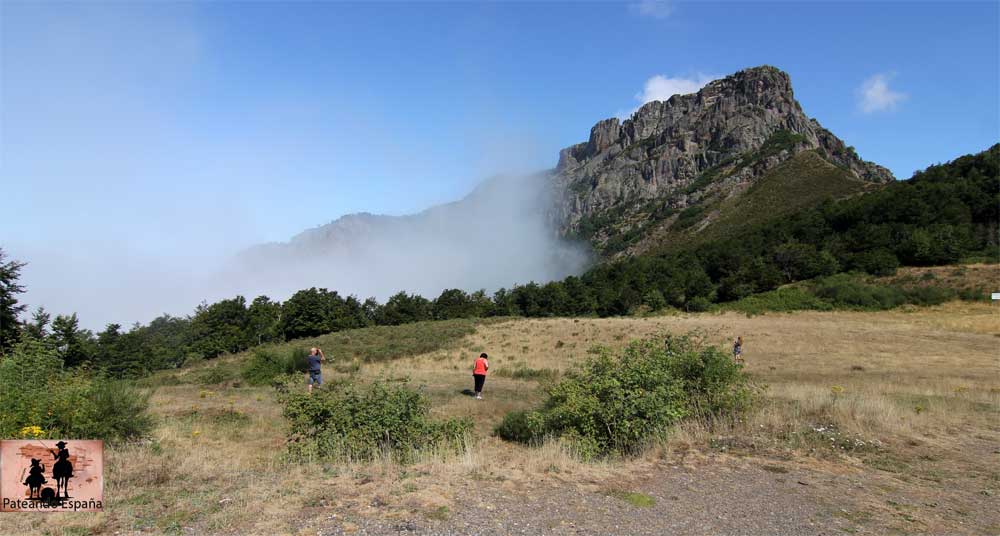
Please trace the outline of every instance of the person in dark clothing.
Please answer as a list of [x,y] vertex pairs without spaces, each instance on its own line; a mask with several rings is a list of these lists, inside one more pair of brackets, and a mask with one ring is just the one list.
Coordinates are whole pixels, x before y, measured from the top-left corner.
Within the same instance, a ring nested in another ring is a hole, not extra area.
[[486,353],[482,353],[475,361],[473,371],[475,395],[476,399],[481,400],[483,399],[482,392],[487,373],[489,366]]
[[322,384],[321,363],[325,360],[325,356],[320,348],[312,347],[307,357],[308,367],[307,378],[308,392],[311,394],[314,384],[318,386]]
[[24,483],[25,485],[29,486],[29,498],[39,498],[40,486],[48,481],[44,478],[45,465],[40,463],[41,460],[32,458],[28,476]]
[[50,452],[56,461],[54,463],[52,472],[57,484],[56,496],[57,498],[61,489],[64,498],[68,498],[68,480],[73,477],[73,466],[70,460],[70,455],[65,442],[59,441],[56,445],[58,452]]

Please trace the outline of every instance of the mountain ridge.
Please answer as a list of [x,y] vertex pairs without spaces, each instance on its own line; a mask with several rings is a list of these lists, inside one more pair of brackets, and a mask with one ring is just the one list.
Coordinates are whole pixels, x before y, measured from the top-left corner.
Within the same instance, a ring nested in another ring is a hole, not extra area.
[[[587,240],[606,257],[621,254],[637,254],[648,250],[650,245],[617,244],[613,241],[635,230],[629,221],[647,221],[651,216],[667,227],[674,225],[677,213],[696,206],[706,206],[737,195],[795,155],[810,150],[860,184],[886,184],[895,180],[889,169],[861,159],[849,146],[804,113],[793,92],[789,75],[774,67],[762,66],[743,70],[710,83],[697,92],[646,103],[624,121],[612,117],[595,123],[588,140],[563,149],[552,177],[560,194],[552,216],[562,234]],[[608,243],[618,245],[609,250]]]
[[[641,254],[687,242],[714,226],[732,225],[737,219],[727,212],[741,207],[732,201],[748,193],[761,181],[783,184],[796,183],[799,187],[783,207],[801,206],[821,201],[823,197],[846,197],[896,180],[888,169],[860,158],[854,150],[805,113],[795,97],[789,75],[773,66],[752,67],[711,82],[697,92],[646,103],[625,120],[614,118],[600,120],[592,127],[588,139],[560,150],[557,167],[524,177],[491,177],[458,201],[434,206],[413,215],[391,216],[360,213],[345,215],[327,224],[300,232],[288,241],[255,246],[239,255],[247,261],[275,254],[311,255],[316,254],[353,255],[379,234],[421,232],[446,235],[454,232],[446,227],[475,217],[476,210],[488,209],[492,196],[510,218],[534,217],[539,211],[560,238],[588,244],[602,258]],[[797,181],[774,176],[792,168],[801,175]],[[758,219],[781,215],[780,206]]]

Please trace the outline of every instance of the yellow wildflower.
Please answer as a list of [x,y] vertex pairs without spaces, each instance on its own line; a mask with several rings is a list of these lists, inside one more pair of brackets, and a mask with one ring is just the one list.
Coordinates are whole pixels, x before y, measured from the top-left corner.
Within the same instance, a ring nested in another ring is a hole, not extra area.
[[24,426],[20,431],[20,435],[24,438],[38,438],[44,435],[44,430],[37,426]]

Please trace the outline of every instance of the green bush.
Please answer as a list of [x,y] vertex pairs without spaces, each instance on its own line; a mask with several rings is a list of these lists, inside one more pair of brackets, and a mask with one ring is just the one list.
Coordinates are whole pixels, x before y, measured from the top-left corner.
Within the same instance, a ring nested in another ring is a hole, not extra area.
[[876,285],[869,284],[850,274],[840,274],[819,280],[815,284],[814,291],[816,296],[830,303],[836,308],[841,308],[871,310],[884,310],[897,307],[907,302],[906,292],[896,286]]
[[305,349],[296,347],[280,351],[274,348],[257,350],[241,371],[242,376],[250,385],[263,385],[271,382],[280,376],[300,372],[305,372],[308,368],[307,358],[308,353]]
[[19,344],[11,353],[0,360],[0,426],[0,438],[36,437],[22,432],[25,427],[37,427],[42,431],[38,437],[51,438],[67,437],[118,441],[146,435],[152,427],[152,420],[148,413],[148,396],[123,381],[111,379],[99,373],[78,369],[65,371],[54,347],[34,341]]
[[726,306],[725,308],[749,314],[761,314],[765,312],[785,312],[803,310],[832,310],[833,306],[828,302],[821,299],[807,289],[799,287],[785,287],[779,289],[745,297]]
[[285,415],[290,425],[289,443],[290,453],[297,458],[318,458],[342,461],[353,460],[370,460],[378,456],[388,456],[400,462],[412,461],[418,452],[442,448],[462,450],[473,424],[467,419],[430,420],[429,415],[429,401],[420,393],[400,385],[391,385],[380,381],[367,386],[344,384],[333,387],[329,385],[314,391],[312,395],[295,391],[287,391],[281,395]]
[[228,366],[216,365],[205,369],[198,372],[194,377],[197,383],[204,385],[216,385],[236,378],[236,372]]
[[540,411],[513,411],[506,414],[501,422],[495,429],[495,433],[506,440],[529,444],[537,444],[546,434],[545,418]]
[[959,298],[966,301],[990,301],[991,293],[989,289],[981,287],[976,287],[974,288],[964,288],[959,290]]
[[718,348],[702,345],[690,336],[669,336],[665,339],[650,339],[632,342],[618,355],[605,348],[598,348],[596,356],[589,359],[549,390],[547,399],[539,410],[509,413],[494,431],[501,438],[535,445],[547,437],[556,437],[574,442],[581,453],[594,455],[627,454],[637,452],[651,439],[667,432],[670,426],[685,418],[702,417],[742,410],[750,403],[751,389],[741,366],[735,363],[726,352]]
[[955,299],[959,297],[959,293],[955,290],[950,288],[934,286],[923,286],[905,290],[907,303],[926,306],[931,305],[938,305]]
[[687,310],[691,312],[703,312],[708,310],[711,306],[711,302],[706,298],[701,296],[697,296],[687,301]]
[[792,287],[787,287],[746,297],[725,305],[725,309],[738,311],[750,314],[760,314],[766,312],[783,312],[801,310],[814,310],[825,311],[839,309],[864,310],[885,310],[908,304],[925,306],[936,305],[967,295],[950,288],[938,286],[917,286],[906,288],[899,285],[869,284],[862,275],[848,274],[839,274]]
[[695,205],[687,208],[680,212],[672,227],[674,230],[683,230],[688,228],[699,222],[704,215],[705,207],[699,205]]
[[869,250],[859,254],[854,257],[853,262],[854,267],[876,276],[890,276],[895,274],[899,266],[899,261],[896,255],[890,250],[883,248]]

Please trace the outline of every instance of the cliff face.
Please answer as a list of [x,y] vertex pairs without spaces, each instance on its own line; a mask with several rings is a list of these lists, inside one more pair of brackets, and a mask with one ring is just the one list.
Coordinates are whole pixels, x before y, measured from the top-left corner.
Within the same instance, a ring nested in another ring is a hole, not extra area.
[[[854,151],[804,112],[796,100],[787,74],[771,66],[747,69],[708,84],[696,93],[645,104],[627,120],[609,119],[598,122],[591,130],[589,141],[563,149],[552,178],[556,199],[552,215],[563,234],[588,240],[605,255],[636,253],[649,248],[641,244],[653,219],[659,227],[670,228],[680,211],[699,205],[709,210],[725,199],[740,194],[777,167],[801,153],[810,150],[847,177],[860,183],[879,184],[894,180],[888,169],[860,159]],[[706,211],[706,217],[697,228],[710,224],[712,210]],[[640,220],[646,233],[637,233],[636,224]]]

